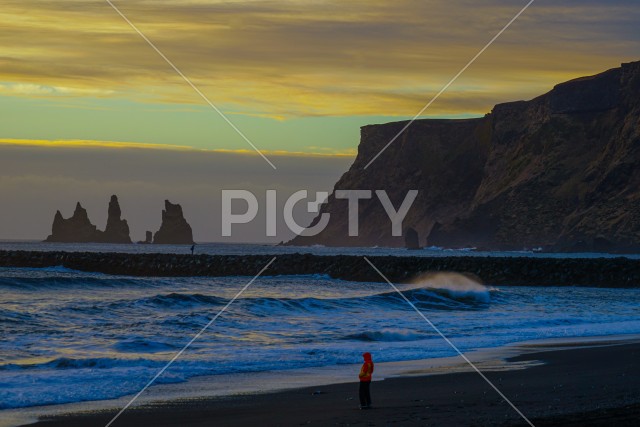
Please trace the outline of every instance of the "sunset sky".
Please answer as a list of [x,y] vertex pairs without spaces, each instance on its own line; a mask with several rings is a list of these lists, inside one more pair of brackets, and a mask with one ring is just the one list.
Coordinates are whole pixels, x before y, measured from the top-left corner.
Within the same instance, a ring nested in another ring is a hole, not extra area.
[[[117,0],[113,2],[259,148],[272,155],[274,164],[293,165],[305,154],[311,183],[329,190],[356,152],[361,125],[411,118],[528,2],[524,1],[365,0],[333,1],[316,0],[228,1],[204,0]],[[162,207],[162,189],[150,190],[156,163],[171,153],[180,153],[168,174],[176,177],[175,198],[180,202],[181,189],[203,184],[190,179],[191,159],[205,155],[214,171],[223,163],[237,165],[235,183],[281,186],[291,181],[284,171],[260,170],[269,166],[254,160],[243,164],[251,149],[104,0],[4,0],[0,9],[0,194],[5,215],[21,219],[19,227],[0,226],[0,238],[45,238],[56,208],[69,216],[76,200],[84,200],[99,227],[109,194],[118,193],[130,198],[129,217],[141,222],[133,237],[144,235],[143,217]],[[466,117],[483,115],[496,103],[531,98],[550,90],[555,84],[640,59],[640,9],[636,0],[600,1],[591,0],[537,1],[424,113],[423,117]],[[127,169],[114,162],[118,180],[96,175],[91,188],[84,174],[73,170],[77,161],[103,163],[97,152],[108,152],[112,160],[135,152],[139,164]],[[205,226],[209,214],[193,212],[197,239],[215,239],[215,233]],[[144,192],[159,203],[144,209],[134,205],[138,192]],[[66,191],[45,186],[54,179],[68,180]],[[215,197],[211,193],[197,194],[182,199],[187,213],[190,197]],[[55,200],[39,203],[43,191]],[[67,169],[56,166],[70,161],[71,156],[76,160]],[[280,174],[264,181],[264,173]],[[39,212],[23,218],[25,210]],[[256,173],[241,165],[255,166]]]

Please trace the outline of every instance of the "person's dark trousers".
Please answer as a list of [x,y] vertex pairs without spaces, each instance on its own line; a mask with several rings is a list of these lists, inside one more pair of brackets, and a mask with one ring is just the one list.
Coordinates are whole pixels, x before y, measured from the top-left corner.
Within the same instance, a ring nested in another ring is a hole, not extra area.
[[361,381],[360,384],[359,391],[359,395],[360,403],[362,407],[367,407],[371,406],[370,387],[370,381]]

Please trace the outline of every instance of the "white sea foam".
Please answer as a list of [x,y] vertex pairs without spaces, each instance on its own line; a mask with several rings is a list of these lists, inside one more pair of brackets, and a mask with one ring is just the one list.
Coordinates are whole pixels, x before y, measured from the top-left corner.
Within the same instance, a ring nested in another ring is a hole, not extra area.
[[489,303],[491,299],[491,292],[497,289],[485,285],[478,279],[472,276],[453,272],[435,272],[422,274],[411,280],[410,284],[403,287],[402,290],[406,290],[427,289],[447,295],[455,299],[470,299],[482,302]]

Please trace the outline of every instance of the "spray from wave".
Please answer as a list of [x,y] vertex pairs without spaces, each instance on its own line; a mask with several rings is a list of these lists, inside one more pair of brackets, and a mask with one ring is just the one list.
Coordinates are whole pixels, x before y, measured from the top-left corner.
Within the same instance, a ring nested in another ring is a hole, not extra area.
[[428,272],[420,275],[411,280],[408,285],[402,288],[403,291],[408,291],[424,289],[458,300],[470,300],[482,303],[489,303],[491,300],[491,292],[497,289],[483,285],[479,278],[470,275],[452,272]]

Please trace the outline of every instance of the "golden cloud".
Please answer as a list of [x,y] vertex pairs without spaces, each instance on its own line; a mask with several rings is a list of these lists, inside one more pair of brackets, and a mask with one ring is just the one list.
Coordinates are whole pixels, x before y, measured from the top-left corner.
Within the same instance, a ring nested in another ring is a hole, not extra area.
[[[161,144],[117,141],[77,140],[52,140],[0,138],[0,147],[5,146],[41,147],[52,148],[90,148],[117,149],[142,149],[169,150],[201,152],[235,154],[255,156],[259,155],[256,151],[247,149],[204,149],[181,145]],[[310,151],[260,150],[264,155],[271,156],[302,157],[353,157],[357,154],[355,149],[335,150],[316,147],[308,147]]]
[[[284,118],[293,116],[356,115],[412,116],[523,6],[510,1],[433,1],[399,0],[307,1],[281,0],[261,1],[169,0],[161,1],[134,0],[114,2],[214,103],[229,112]],[[0,78],[2,94],[35,97],[66,96],[117,97],[162,103],[201,104],[201,100],[173,70],[102,0],[6,1],[0,11]],[[629,1],[616,1],[601,5],[570,0],[561,5],[535,4],[429,109],[428,114],[483,114],[497,102],[529,98],[551,88],[557,82],[616,66],[621,62],[635,59],[639,37],[631,23],[639,21],[640,13]]]

